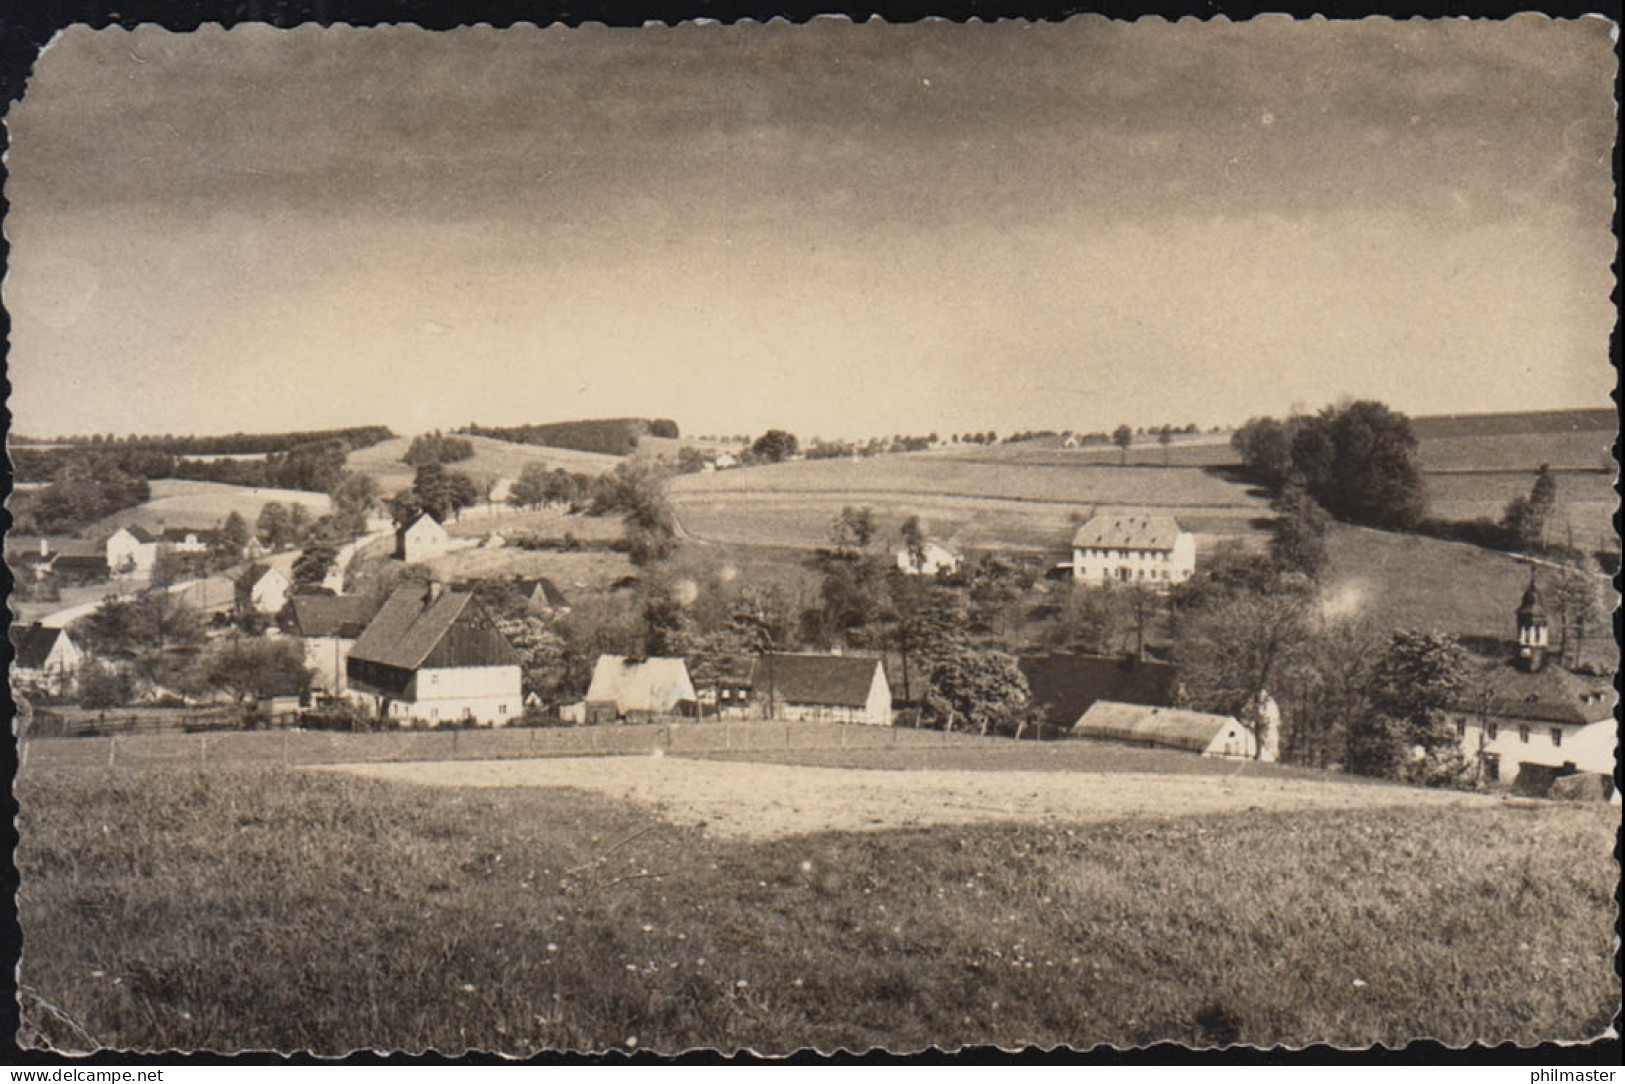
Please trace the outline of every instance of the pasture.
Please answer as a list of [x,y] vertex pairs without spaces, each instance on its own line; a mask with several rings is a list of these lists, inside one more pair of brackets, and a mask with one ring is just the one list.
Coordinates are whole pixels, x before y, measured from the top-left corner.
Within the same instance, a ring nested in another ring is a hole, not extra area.
[[[1149,810],[1125,777],[967,771],[974,792],[911,771],[830,773],[908,801],[1014,806],[929,827],[836,831],[816,818],[791,835],[758,831],[742,813],[771,792],[788,807],[820,790],[793,769],[759,767],[775,785],[725,788],[727,823],[699,825],[693,813],[611,793],[677,762],[603,759],[592,776],[512,787],[464,763],[425,786],[269,765],[232,769],[27,766],[18,779],[20,892],[22,1043],[61,1048],[279,1049],[340,1055],[356,1047],[461,1052],[753,1050],[762,1053],[999,1045],[1403,1043],[1424,1036],[1449,1044],[1591,1038],[1607,1028],[1620,996],[1612,964],[1615,811],[1371,787],[1185,777],[1154,784],[1211,800]],[[1323,788],[1312,809],[1283,803],[1270,786]],[[1035,820],[1032,791],[1063,795],[1061,814]]]
[[[1616,549],[1613,515],[1618,505],[1612,472],[1557,472],[1557,508],[1547,526],[1551,543],[1567,543],[1571,533],[1575,545],[1586,550]],[[1425,476],[1430,515],[1441,519],[1462,521],[1485,519],[1500,522],[1507,504],[1516,497],[1528,496],[1535,478],[1534,471],[1482,473],[1436,473]]]
[[809,548],[827,544],[830,520],[849,504],[874,508],[882,540],[892,540],[906,517],[919,514],[930,535],[968,547],[1043,550],[1065,549],[1078,524],[1094,513],[1126,508],[1175,514],[1198,534],[1247,535],[1270,513],[1266,502],[1250,489],[1204,470],[1089,466],[1042,466],[966,460],[938,453],[915,453],[851,460],[806,461],[681,477],[672,483],[672,498],[684,530],[698,539],[717,542]]
[[295,490],[243,487],[219,483],[174,479],[157,479],[150,482],[150,497],[148,501],[104,518],[81,532],[86,537],[105,535],[126,524],[139,524],[148,527],[214,528],[232,512],[238,512],[252,527],[266,504],[274,502],[303,505],[314,519],[330,511],[331,503],[327,494]]
[[[1513,611],[1529,581],[1530,565],[1501,552],[1421,536],[1396,534],[1335,524],[1328,539],[1330,569],[1324,578],[1324,593],[1339,613],[1369,620],[1378,629],[1416,628],[1445,631],[1462,637],[1505,644],[1513,634]],[[1606,629],[1596,629],[1588,657],[1617,661],[1618,651]]]
[[[478,479],[517,478],[527,465],[538,462],[550,470],[560,468],[573,472],[595,474],[610,470],[621,461],[620,457],[572,450],[521,444],[484,437],[464,436],[474,446],[475,454],[472,458],[449,464],[448,468]],[[347,460],[348,469],[373,477],[386,495],[411,486],[416,469],[400,460],[411,446],[411,437],[399,437],[351,452]]]

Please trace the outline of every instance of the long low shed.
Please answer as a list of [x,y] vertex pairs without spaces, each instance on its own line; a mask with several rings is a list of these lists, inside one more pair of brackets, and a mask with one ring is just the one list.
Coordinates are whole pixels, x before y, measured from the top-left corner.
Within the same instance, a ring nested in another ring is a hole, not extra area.
[[1140,705],[1101,700],[1092,705],[1077,722],[1072,731],[1075,736],[1187,750],[1205,756],[1253,758],[1257,748],[1254,734],[1233,717],[1171,708]]

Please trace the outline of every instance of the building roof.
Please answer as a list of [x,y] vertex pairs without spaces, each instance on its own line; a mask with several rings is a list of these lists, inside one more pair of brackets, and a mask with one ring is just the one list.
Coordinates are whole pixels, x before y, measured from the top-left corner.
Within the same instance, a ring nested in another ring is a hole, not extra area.
[[658,657],[639,659],[616,655],[600,655],[595,665],[586,701],[594,703],[614,703],[621,712],[636,711],[665,711],[681,700],[694,698],[694,691],[684,659],[675,657]]
[[1163,515],[1096,515],[1077,530],[1072,543],[1074,548],[1106,548],[1171,551],[1182,531],[1174,517]]
[[781,653],[770,653],[758,659],[752,671],[751,686],[753,695],[772,696],[787,703],[861,707],[867,704],[876,668],[883,664],[879,657]]
[[1206,750],[1227,727],[1238,722],[1232,717],[1171,708],[1129,704],[1103,700],[1095,703],[1076,723],[1072,733],[1085,737],[1142,742],[1200,752]]
[[357,640],[379,610],[378,604],[371,598],[356,595],[340,596],[307,594],[295,596],[291,601],[296,634],[308,638],[329,637]]
[[132,523],[125,525],[121,528],[135,538],[137,542],[145,544],[157,541],[159,536],[141,524]]
[[16,669],[38,670],[43,668],[59,639],[67,635],[64,629],[56,627],[47,627],[37,622],[26,626],[11,626],[10,635],[16,655],[13,665]]
[[1074,654],[1021,657],[1017,662],[1028,681],[1032,703],[1043,710],[1050,725],[1070,727],[1097,701],[1105,700],[1149,706],[1168,706],[1173,703],[1178,683],[1178,668],[1168,663],[1140,660],[1132,656],[1124,658]]
[[188,536],[192,536],[199,542],[211,542],[218,534],[218,530],[207,528],[169,527],[163,529],[160,536],[163,541],[176,543],[185,542]]
[[1583,725],[1613,718],[1617,701],[1610,677],[1576,674],[1550,659],[1537,671],[1529,672],[1515,659],[1501,659],[1485,664],[1467,700],[1457,709],[1474,715],[1483,708],[1494,718]]
[[1546,613],[1537,584],[1532,575],[1530,582],[1516,611],[1517,618],[1526,619],[1534,618],[1545,619]]
[[518,583],[518,589],[526,598],[535,599],[539,590],[545,605],[556,608],[569,606],[568,600],[562,591],[546,576],[532,579],[521,579]]
[[428,512],[423,512],[410,523],[398,527],[396,531],[397,538],[404,538],[408,532],[417,528],[426,520],[435,527],[444,530],[443,525]]
[[[374,616],[351,651],[351,658],[413,671],[421,666],[473,603],[472,595],[462,591],[435,590],[435,585],[413,585],[396,589]],[[518,662],[508,645],[508,662]]]

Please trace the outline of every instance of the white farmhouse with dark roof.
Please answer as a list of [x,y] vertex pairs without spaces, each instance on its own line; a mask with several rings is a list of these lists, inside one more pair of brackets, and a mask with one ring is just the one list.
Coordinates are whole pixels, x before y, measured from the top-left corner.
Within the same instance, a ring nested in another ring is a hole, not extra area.
[[1194,574],[1196,550],[1194,535],[1182,530],[1175,518],[1165,515],[1129,514],[1096,515],[1079,528],[1073,539],[1071,568],[1074,580],[1090,583],[1119,582],[1166,586],[1188,580]]
[[1605,792],[1611,793],[1618,735],[1615,715],[1617,700],[1611,675],[1576,672],[1549,657],[1549,620],[1539,588],[1532,578],[1515,612],[1516,632],[1509,656],[1487,662],[1452,716],[1465,758],[1480,766],[1484,781],[1540,789],[1565,774],[1590,773],[1606,779]]
[[380,718],[423,722],[433,726],[469,719],[488,725],[510,723],[522,714],[521,658],[472,595],[433,584],[402,587],[391,595],[350,650],[345,666],[350,698],[370,706]]
[[306,667],[313,672],[312,686],[331,695],[340,695],[347,690],[347,660],[357,641],[378,610],[376,602],[364,596],[297,595],[292,600],[292,634],[301,638],[304,650]]
[[770,717],[791,720],[853,723],[888,726],[892,723],[892,696],[882,660],[874,657],[785,653],[768,653],[757,659],[751,674],[751,696],[766,705]]
[[397,530],[396,537],[396,558],[411,563],[425,561],[443,555],[449,549],[450,539],[443,525],[428,513],[423,513],[410,524]]
[[[1249,759],[1258,756],[1258,745],[1254,733],[1233,717],[1172,708],[1100,700],[1095,702],[1074,725],[1072,733],[1078,737],[1184,750],[1204,756]],[[1259,758],[1273,760],[1273,756]]]
[[65,629],[34,623],[26,626],[12,626],[10,632],[15,655],[11,670],[12,679],[19,688],[44,690],[56,694],[63,693],[85,659],[85,654]]

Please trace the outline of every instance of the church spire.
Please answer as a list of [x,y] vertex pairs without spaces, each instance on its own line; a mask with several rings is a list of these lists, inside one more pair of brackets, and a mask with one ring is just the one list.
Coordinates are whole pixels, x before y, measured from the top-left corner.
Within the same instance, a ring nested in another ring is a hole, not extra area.
[[1529,584],[1516,611],[1517,636],[1520,658],[1531,673],[1542,669],[1549,644],[1549,624],[1545,608],[1538,587],[1535,568],[1531,564]]

